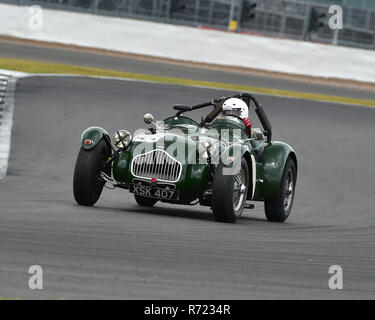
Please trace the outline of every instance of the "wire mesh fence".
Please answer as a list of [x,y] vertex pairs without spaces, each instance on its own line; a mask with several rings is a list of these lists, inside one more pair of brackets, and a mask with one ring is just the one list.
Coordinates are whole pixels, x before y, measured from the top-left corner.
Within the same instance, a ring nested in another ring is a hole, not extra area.
[[[177,24],[211,27],[226,30],[229,26],[231,21],[236,21],[235,28],[236,32],[246,32],[278,37],[304,40],[311,7],[326,15],[324,26],[310,34],[309,40],[326,43],[334,43],[340,45],[360,47],[370,49],[375,49],[375,0],[333,0],[329,1],[321,0],[0,0],[0,2],[24,5],[41,5],[42,7],[85,12],[96,14],[117,16]],[[337,4],[343,7],[343,16],[344,28],[336,33],[328,27],[328,7],[333,4]],[[253,18],[244,19],[245,1],[258,4],[254,9],[255,14]]]

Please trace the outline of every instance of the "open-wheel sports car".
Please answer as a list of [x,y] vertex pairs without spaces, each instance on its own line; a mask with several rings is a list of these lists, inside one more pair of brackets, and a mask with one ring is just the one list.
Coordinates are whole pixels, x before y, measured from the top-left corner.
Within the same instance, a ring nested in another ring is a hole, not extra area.
[[[272,128],[264,111],[255,97],[250,94],[243,93],[228,97],[223,97],[192,106],[184,105],[173,105],[176,114],[162,121],[155,121],[151,114],[144,115],[144,122],[151,127],[133,135],[126,130],[118,130],[114,135],[112,144],[109,134],[101,127],[90,127],[83,132],[81,139],[81,146],[75,166],[73,186],[75,200],[79,205],[90,206],[94,205],[101,195],[103,187],[128,189],[134,195],[135,201],[141,206],[152,207],[159,201],[168,203],[189,205],[198,204],[212,208],[216,221],[227,222],[234,222],[242,213],[244,209],[254,208],[254,201],[264,202],[265,214],[268,220],[282,222],[288,218],[293,204],[297,174],[297,159],[295,151],[286,143],[272,140]],[[246,103],[247,108],[254,108],[263,128],[252,128],[250,135],[241,119],[223,114],[223,104],[230,98],[240,99]],[[198,122],[183,115],[194,110],[208,107],[212,108],[209,113]]]

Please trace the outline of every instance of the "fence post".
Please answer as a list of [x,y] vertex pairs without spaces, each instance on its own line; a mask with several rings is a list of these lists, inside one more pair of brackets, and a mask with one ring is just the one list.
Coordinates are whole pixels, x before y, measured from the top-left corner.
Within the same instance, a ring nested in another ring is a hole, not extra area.
[[155,8],[155,13],[154,13],[156,17],[158,17],[162,16],[161,9],[161,4],[160,0],[154,0]]
[[93,13],[96,14],[97,14],[98,6],[98,4],[99,0],[94,0],[93,5]]
[[333,32],[333,38],[332,43],[333,45],[337,45],[338,43],[339,33],[339,29],[335,29]]
[[237,32],[240,32],[241,30],[241,20],[243,8],[243,1],[245,0],[238,0],[238,4],[239,6],[237,20],[236,18],[237,24]]
[[229,13],[228,30],[231,31],[231,27],[234,15],[235,5],[235,1],[237,0],[231,0],[230,12]]
[[[128,14],[131,15],[133,14],[134,0],[129,0],[128,9]],[[118,13],[119,9],[118,6],[116,10]]]
[[196,23],[199,19],[199,12],[200,4],[200,0],[196,0],[195,5],[195,12],[194,10],[195,14],[194,20]]
[[152,9],[151,16],[155,16],[155,14],[157,6],[157,0],[153,0],[152,7]]
[[305,18],[303,26],[303,30],[302,39],[305,41],[309,40],[308,39],[308,31],[310,23],[310,17],[312,8],[310,3],[308,4],[306,4],[305,11]]
[[166,12],[167,10],[166,15],[166,20],[168,24],[170,22],[171,14],[171,7],[172,3],[171,5],[172,0],[167,0],[167,5]]
[[285,35],[286,25],[286,2],[283,0],[282,1],[281,3],[282,7],[282,13],[281,22],[280,33],[283,37]]
[[[209,8],[209,12],[207,22],[209,24],[211,24],[213,9],[214,4],[214,0],[211,0],[210,3]],[[233,1],[235,0],[231,0]]]

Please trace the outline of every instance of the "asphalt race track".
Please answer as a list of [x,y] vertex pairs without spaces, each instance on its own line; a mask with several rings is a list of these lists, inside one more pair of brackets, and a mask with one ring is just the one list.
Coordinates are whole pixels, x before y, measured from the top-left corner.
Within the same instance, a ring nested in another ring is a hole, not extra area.
[[[8,175],[0,183],[0,298],[58,298],[197,299],[205,298],[242,299],[256,298],[303,299],[375,298],[375,205],[374,134],[375,109],[258,95],[273,125],[275,139],[286,141],[295,147],[299,161],[299,174],[294,208],[290,217],[284,224],[266,222],[261,202],[252,210],[247,210],[236,224],[216,223],[208,208],[157,204],[155,208],[145,209],[137,206],[132,196],[126,190],[104,191],[100,200],[94,207],[80,207],[75,204],[72,193],[72,178],[75,160],[79,149],[81,132],[88,126],[99,125],[111,132],[120,128],[133,130],[143,127],[143,114],[150,111],[158,120],[170,115],[173,103],[196,103],[229,93],[217,90],[126,81],[92,79],[76,77],[32,77],[19,80],[16,89],[13,133]],[[44,290],[28,290],[28,267],[37,264],[44,269]],[[344,290],[331,290],[328,286],[330,265],[341,265],[344,272]]]

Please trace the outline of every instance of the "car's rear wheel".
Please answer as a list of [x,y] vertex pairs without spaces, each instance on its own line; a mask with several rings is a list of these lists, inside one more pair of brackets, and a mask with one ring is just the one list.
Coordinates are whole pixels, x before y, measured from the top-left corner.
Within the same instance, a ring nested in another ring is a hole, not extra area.
[[294,161],[290,158],[288,158],[286,163],[284,169],[280,184],[279,189],[277,193],[274,197],[265,200],[265,212],[266,216],[269,221],[278,222],[283,222],[287,219],[290,214],[293,204],[295,190],[296,180],[296,169]]
[[153,198],[143,197],[138,195],[134,195],[136,201],[138,205],[146,207],[152,207],[156,204],[158,200]]
[[[95,204],[101,195],[105,182],[100,177],[100,171],[103,170],[103,165],[108,157],[110,152],[105,141],[101,140],[96,146],[88,150],[81,148],[76,161],[73,183],[73,191],[75,200],[79,205],[90,206]],[[106,168],[104,171],[110,175],[110,168]]]
[[216,221],[232,223],[242,214],[246,202],[246,198],[249,182],[249,169],[246,161],[243,157],[239,171],[233,175],[224,175],[223,170],[225,167],[221,164],[217,167],[213,183],[212,198],[212,208],[214,215]]

